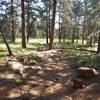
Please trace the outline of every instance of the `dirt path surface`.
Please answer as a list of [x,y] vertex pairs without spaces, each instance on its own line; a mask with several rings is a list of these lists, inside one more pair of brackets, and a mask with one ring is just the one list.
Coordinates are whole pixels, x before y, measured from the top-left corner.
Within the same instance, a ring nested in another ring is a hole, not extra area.
[[[29,72],[27,79],[23,79],[23,84],[18,83],[18,79],[21,78],[19,75],[17,75],[10,73],[9,77],[8,78],[0,79],[0,100],[100,100],[100,79],[99,77],[94,79],[86,79],[87,83],[87,85],[85,88],[81,89],[77,89],[77,90],[72,87],[72,84],[71,79],[75,78],[77,75],[76,69],[74,66],[76,63],[69,59],[68,55],[66,55],[59,50],[48,50],[50,51],[37,52],[37,54],[40,58],[39,63],[39,65],[42,69],[37,70],[33,72]],[[3,71],[0,71],[0,75],[2,72]],[[17,79],[17,84],[16,82]]]

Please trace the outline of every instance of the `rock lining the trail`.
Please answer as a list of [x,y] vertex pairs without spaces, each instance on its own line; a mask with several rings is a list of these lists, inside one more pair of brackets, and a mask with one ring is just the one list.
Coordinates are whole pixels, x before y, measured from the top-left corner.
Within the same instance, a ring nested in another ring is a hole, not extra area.
[[99,75],[99,73],[96,69],[87,67],[79,67],[77,70],[78,74],[81,76],[86,77],[90,77],[88,78],[94,77],[98,75]]
[[[78,89],[79,88],[84,88],[86,85],[86,80],[83,78],[89,78],[87,79],[95,78],[95,77],[100,75],[100,73],[98,72],[99,71],[94,68],[84,67],[79,67],[77,70],[78,76],[76,78],[72,79],[72,85],[73,87]],[[80,77],[82,78],[79,78]]]
[[61,99],[62,100],[73,100],[72,97],[68,96],[66,96]]
[[[42,69],[39,65],[32,65],[34,66],[30,65],[27,65],[26,63],[26,66],[24,62],[24,64],[20,61],[16,58],[18,57],[15,58],[14,56],[12,59],[12,57],[8,59],[7,59],[6,63],[7,67],[12,68],[10,69],[14,70],[15,74],[18,74],[22,76],[23,77],[25,77],[29,74],[36,73],[34,72],[38,71]],[[21,56],[21,58],[22,58],[22,57]],[[24,60],[24,57],[23,58]]]
[[6,63],[8,67],[12,67],[11,68],[16,70],[17,69],[24,67],[23,66],[20,62],[14,61],[7,61],[7,63]]
[[84,80],[79,78],[76,78],[72,80],[72,84],[74,88],[84,88],[85,86],[85,81]]

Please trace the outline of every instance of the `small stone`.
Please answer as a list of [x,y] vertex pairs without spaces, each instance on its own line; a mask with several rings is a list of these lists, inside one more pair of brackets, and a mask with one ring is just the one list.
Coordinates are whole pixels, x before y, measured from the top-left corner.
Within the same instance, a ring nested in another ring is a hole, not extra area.
[[31,95],[26,93],[22,95],[21,96],[21,100],[32,100],[30,99]]
[[51,86],[54,82],[52,81],[47,81],[45,85],[47,87]]
[[15,70],[15,74],[16,74],[20,75],[20,73],[21,75],[20,70],[16,69],[18,70]]
[[12,61],[8,61],[7,64],[8,66],[16,70],[17,69],[22,67],[23,66],[20,62]]
[[72,97],[68,96],[66,96],[61,99],[62,100],[73,100]]
[[36,65],[37,66],[31,66],[32,69],[37,70],[41,70],[42,68],[40,66]]
[[17,57],[17,60],[21,63],[25,65],[26,65],[30,64],[30,60],[26,57],[20,56],[21,57]]
[[77,88],[81,88],[85,87],[85,81],[82,79],[77,78],[72,80],[73,87]]

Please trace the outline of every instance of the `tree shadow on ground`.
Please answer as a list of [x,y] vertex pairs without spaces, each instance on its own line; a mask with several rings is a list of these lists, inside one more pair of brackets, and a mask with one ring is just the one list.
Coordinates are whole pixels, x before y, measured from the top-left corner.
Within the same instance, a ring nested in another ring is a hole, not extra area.
[[[94,99],[89,99],[91,100],[95,100],[99,98],[100,96],[99,97],[100,90],[98,89],[100,81],[97,80],[100,78],[95,79],[87,80],[88,84],[87,84],[86,88],[77,90],[72,87],[71,80],[72,78],[76,78],[77,76],[76,68],[75,67],[76,63],[70,59],[69,58],[68,56],[59,51],[53,52],[49,51],[45,52],[47,51],[40,53],[44,55],[45,56],[40,57],[39,64],[42,68],[42,69],[34,71],[35,70],[31,70],[32,73],[28,72],[27,73],[27,77],[22,77],[21,81],[17,81],[17,79],[15,78],[11,78],[11,77],[7,79],[7,78],[2,79],[1,77],[0,82],[0,89],[1,87],[0,96],[0,100],[37,100],[67,100],[66,97],[69,96],[70,96],[77,99],[73,99],[75,100],[79,100],[80,95],[82,95],[81,97],[82,99],[80,100],[89,100],[87,97],[88,97],[88,95],[94,96]],[[98,92],[97,94],[93,91],[95,91],[98,90]],[[1,71],[0,73],[5,74],[3,73],[6,73]],[[87,98],[83,99],[83,96]],[[95,94],[97,96],[95,98]],[[12,73],[13,72],[9,73],[12,74]],[[4,96],[3,94],[4,92]]]

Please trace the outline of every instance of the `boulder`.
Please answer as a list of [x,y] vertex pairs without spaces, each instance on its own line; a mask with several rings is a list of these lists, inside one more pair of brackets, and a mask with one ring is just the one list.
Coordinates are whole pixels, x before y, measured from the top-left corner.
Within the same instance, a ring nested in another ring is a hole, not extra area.
[[77,70],[80,76],[89,77],[93,77],[98,75],[99,74],[97,70],[93,68],[85,67],[79,67],[81,68],[77,68],[79,69]]
[[74,88],[81,88],[85,87],[85,81],[82,79],[76,78],[72,80],[72,84]]

